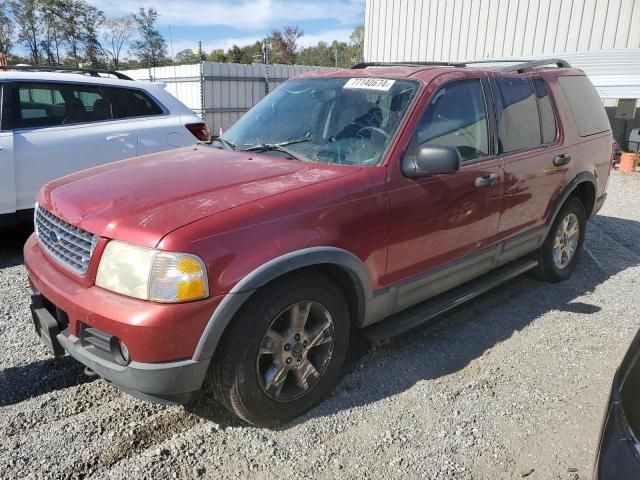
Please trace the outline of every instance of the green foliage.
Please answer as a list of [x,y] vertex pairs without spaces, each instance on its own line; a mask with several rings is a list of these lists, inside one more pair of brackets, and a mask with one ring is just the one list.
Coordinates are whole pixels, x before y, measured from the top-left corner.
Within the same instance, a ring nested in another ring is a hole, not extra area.
[[10,6],[6,0],[0,2],[0,53],[8,54],[13,46],[15,26],[10,14],[9,8]]
[[140,8],[138,13],[134,14],[133,18],[137,28],[139,38],[132,42],[131,50],[138,58],[142,63],[149,67],[156,67],[166,62],[167,49],[165,41],[157,29],[158,12],[155,8],[151,7],[146,9]]

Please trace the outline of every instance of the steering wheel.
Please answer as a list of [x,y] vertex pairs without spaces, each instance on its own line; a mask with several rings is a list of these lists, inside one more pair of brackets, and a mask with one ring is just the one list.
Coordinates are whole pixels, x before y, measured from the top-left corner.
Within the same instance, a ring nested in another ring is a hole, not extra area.
[[365,138],[360,134],[364,131],[368,131],[367,130],[378,134],[382,136],[385,142],[389,139],[389,134],[381,128],[373,126],[364,126],[357,131],[356,136],[360,138]]

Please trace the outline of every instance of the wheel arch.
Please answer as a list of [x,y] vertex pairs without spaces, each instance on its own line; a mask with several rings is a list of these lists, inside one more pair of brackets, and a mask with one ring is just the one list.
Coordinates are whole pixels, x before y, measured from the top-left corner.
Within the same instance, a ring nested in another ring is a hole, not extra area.
[[578,198],[583,204],[588,218],[591,216],[595,206],[597,189],[596,178],[594,174],[590,172],[581,172],[570,182],[564,188],[558,198],[551,213],[548,218],[547,225],[551,227],[562,207],[566,202],[569,197],[574,196]]
[[291,273],[303,270],[311,270],[323,273],[336,283],[345,295],[353,325],[361,325],[365,317],[368,301],[372,296],[371,283],[366,268],[360,259],[346,250],[334,247],[311,247],[286,254],[271,260],[252,271],[236,284],[224,298],[212,314],[198,343],[192,359],[196,360],[206,360],[212,357],[220,340],[235,315],[257,290],[274,281],[282,278]]

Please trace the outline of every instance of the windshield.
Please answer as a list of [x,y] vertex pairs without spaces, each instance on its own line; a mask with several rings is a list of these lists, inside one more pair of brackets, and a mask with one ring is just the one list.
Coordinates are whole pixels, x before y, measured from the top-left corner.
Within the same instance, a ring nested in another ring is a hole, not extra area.
[[401,80],[366,78],[319,78],[288,81],[272,92],[237,121],[214,145],[219,147],[257,151],[299,160],[348,165],[379,165],[418,88],[418,83],[410,80]]

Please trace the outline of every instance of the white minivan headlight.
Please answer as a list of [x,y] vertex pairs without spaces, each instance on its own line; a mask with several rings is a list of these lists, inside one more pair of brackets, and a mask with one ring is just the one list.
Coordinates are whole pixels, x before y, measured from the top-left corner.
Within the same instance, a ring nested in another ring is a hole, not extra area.
[[181,302],[200,299],[208,296],[208,284],[205,264],[196,255],[161,251],[113,240],[108,242],[101,256],[96,278],[96,285],[111,291],[135,298],[166,303]]

